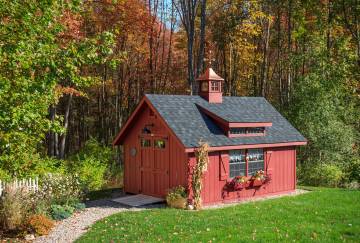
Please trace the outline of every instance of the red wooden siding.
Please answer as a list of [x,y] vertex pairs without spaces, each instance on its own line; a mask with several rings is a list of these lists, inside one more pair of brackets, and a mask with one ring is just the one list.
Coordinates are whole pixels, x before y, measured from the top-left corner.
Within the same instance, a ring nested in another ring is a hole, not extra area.
[[[227,151],[217,152],[209,152],[209,163],[207,172],[205,172],[203,183],[202,199],[204,204],[210,204],[214,203],[238,200],[250,197],[273,193],[277,193],[294,190],[296,185],[296,177],[295,172],[296,160],[295,147],[282,147],[280,148],[272,148],[264,149],[265,155],[265,170],[272,174],[271,176],[272,180],[268,185],[265,185],[258,189],[246,189],[234,192],[227,192],[223,190],[227,180],[230,181],[229,174],[229,158],[222,153],[227,153]],[[189,156],[190,163],[195,163],[195,158],[192,152]],[[227,173],[227,179],[223,179],[225,173]],[[224,163],[224,168],[222,165]]]
[[[156,114],[150,112],[150,109],[145,102],[134,119],[125,136],[123,141],[124,149],[124,191],[131,193],[141,193],[157,196],[165,196],[168,189],[174,186],[187,184],[186,176],[187,170],[186,156],[185,149],[164,125],[164,121]],[[140,141],[141,137],[151,140],[151,147],[140,147]],[[165,141],[165,148],[154,148],[154,140],[161,139]],[[148,134],[142,134],[142,130],[146,124],[151,131],[152,135]],[[131,149],[135,148],[137,152],[135,156],[131,156]]]

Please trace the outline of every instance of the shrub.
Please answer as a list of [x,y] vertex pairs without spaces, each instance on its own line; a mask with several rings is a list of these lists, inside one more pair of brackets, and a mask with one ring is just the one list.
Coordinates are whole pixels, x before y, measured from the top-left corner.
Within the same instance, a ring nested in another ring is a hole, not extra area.
[[74,208],[68,205],[63,205],[65,206],[59,205],[51,205],[51,215],[54,220],[62,220],[70,217],[74,212]]
[[45,158],[41,158],[41,161],[35,165],[34,169],[33,170],[33,175],[39,176],[42,177],[48,175],[49,173],[54,174],[65,174],[66,171],[65,162],[64,160],[60,160],[55,158],[47,157],[43,157]]
[[73,172],[74,171],[78,174],[82,186],[85,191],[90,191],[97,190],[105,186],[109,182],[114,185],[115,184],[122,184],[119,179],[122,179],[121,167],[115,163],[115,152],[111,148],[102,145],[94,139],[89,139],[86,143],[83,149],[77,154],[69,158],[68,169]]
[[77,203],[73,205],[73,206],[75,210],[76,211],[80,211],[85,209],[86,207],[87,206],[83,203]]
[[360,183],[360,158],[355,158],[357,157],[353,158],[343,164],[343,169],[345,173],[346,176],[345,177],[348,183],[351,182],[358,181],[356,182]]
[[353,181],[349,183],[345,183],[344,186],[345,188],[352,189],[360,189],[360,183],[356,181]]
[[4,170],[0,168],[0,180],[5,181],[9,180],[10,179],[10,175]]
[[340,167],[335,164],[329,164],[323,163],[313,164],[309,163],[300,167],[299,172],[299,178],[302,183],[303,184],[317,186],[338,187],[341,183],[344,177],[344,174]]
[[81,183],[82,188],[86,191],[96,190],[99,189],[106,183],[105,176],[106,171],[107,167],[102,161],[95,158],[88,157],[78,162],[75,168],[76,173],[79,175],[79,179]]
[[16,189],[13,187],[6,187],[3,195],[0,201],[0,222],[4,230],[16,230],[22,227],[28,214],[31,207],[31,202],[29,197],[29,193],[28,193],[22,189]]
[[29,218],[28,223],[29,225],[32,230],[38,235],[47,235],[53,227],[54,226],[54,222],[50,219],[43,215],[33,215]]
[[53,174],[49,174],[41,178],[40,183],[40,189],[36,194],[37,202],[41,203],[45,206],[50,207],[51,204],[61,204],[59,205],[67,204],[73,202],[78,202],[82,195],[80,184],[79,180],[75,176],[71,175]]

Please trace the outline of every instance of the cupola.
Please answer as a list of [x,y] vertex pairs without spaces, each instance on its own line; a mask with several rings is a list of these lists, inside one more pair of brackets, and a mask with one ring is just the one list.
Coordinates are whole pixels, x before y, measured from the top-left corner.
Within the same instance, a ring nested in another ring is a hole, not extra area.
[[215,72],[212,68],[208,68],[205,72],[205,73],[200,76],[196,79],[199,83],[198,88],[199,86],[199,95],[210,103],[222,103],[222,88],[224,79],[219,76]]

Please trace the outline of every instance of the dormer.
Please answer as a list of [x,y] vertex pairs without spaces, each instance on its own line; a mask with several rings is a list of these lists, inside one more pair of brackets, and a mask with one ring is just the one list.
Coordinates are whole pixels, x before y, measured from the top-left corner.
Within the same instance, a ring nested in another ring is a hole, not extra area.
[[224,79],[217,75],[213,69],[212,68],[208,68],[205,72],[205,73],[200,76],[196,79],[199,83],[198,88],[199,86],[199,95],[210,103],[222,103],[222,88]]
[[244,118],[235,116],[227,114],[226,110],[229,109],[223,109],[223,104],[206,104],[208,105],[201,104],[197,104],[197,106],[201,112],[205,114],[210,118],[223,130],[224,134],[228,137],[247,137],[266,136],[266,130],[272,126],[272,122],[266,120],[260,119],[249,120]]

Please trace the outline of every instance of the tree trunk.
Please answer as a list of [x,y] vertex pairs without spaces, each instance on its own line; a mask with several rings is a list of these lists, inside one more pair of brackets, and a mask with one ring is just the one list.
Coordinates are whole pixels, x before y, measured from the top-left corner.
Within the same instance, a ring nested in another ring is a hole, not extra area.
[[270,20],[267,20],[266,34],[264,42],[263,58],[263,62],[261,74],[261,95],[264,97],[266,97],[266,92],[267,82],[268,70],[267,72],[268,66],[268,51],[269,47],[270,29]]
[[[50,131],[48,137],[48,155],[49,157],[53,157],[55,154],[55,135],[53,131]],[[49,113],[51,122],[53,123],[55,121],[56,111],[55,106],[53,105],[51,105],[49,109]]]
[[180,0],[179,2],[180,6],[180,9],[179,7],[175,5],[180,16],[182,22],[186,31],[187,37],[187,42],[188,50],[187,48],[188,64],[188,83],[190,87],[190,92],[191,96],[193,94],[195,89],[194,82],[194,73],[193,50],[195,35],[195,20],[198,4],[198,0]]
[[198,53],[198,57],[196,71],[196,77],[198,77],[203,70],[203,64],[205,43],[205,39],[206,33],[205,34],[206,28],[206,0],[201,0],[201,15],[200,34],[200,44]]
[[60,139],[60,143],[59,156],[58,154],[59,159],[64,159],[65,157],[65,153],[66,137],[67,129],[68,131],[69,119],[70,109],[73,96],[72,92],[71,94],[69,94],[67,103],[64,118],[64,130],[65,130],[64,134],[62,134]]
[[288,3],[288,48],[287,52],[288,50],[287,56],[288,54],[288,61],[287,83],[287,88],[286,92],[287,102],[288,104],[290,101],[290,95],[292,82],[290,58],[292,46],[291,36],[292,26],[291,17],[292,19],[292,0],[289,0]]

